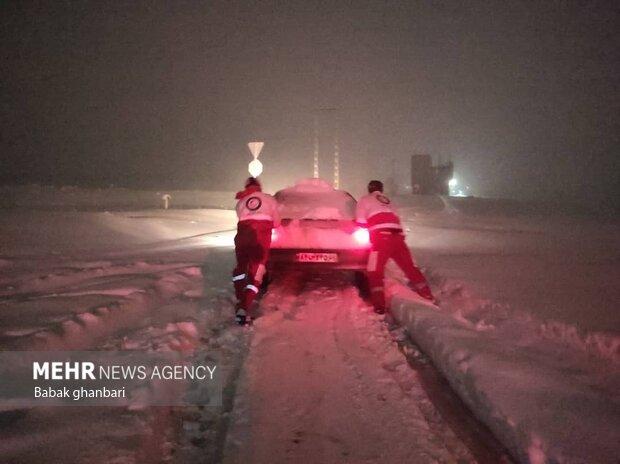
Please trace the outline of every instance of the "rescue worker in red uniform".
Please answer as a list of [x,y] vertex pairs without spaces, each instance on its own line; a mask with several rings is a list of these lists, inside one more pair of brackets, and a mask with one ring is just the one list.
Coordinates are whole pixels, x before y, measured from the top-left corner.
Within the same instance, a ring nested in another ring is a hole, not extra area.
[[411,253],[405,242],[405,238],[399,217],[389,198],[383,194],[383,183],[377,180],[372,180],[368,185],[369,194],[361,198],[357,204],[357,222],[361,225],[368,228],[372,247],[368,262],[367,270],[371,293],[371,300],[376,313],[385,314],[386,306],[384,290],[384,269],[388,259],[392,258],[405,274],[409,281],[411,288],[424,298],[431,301],[435,301],[426,279],[414,263]]
[[236,320],[241,326],[250,321],[249,312],[251,305],[259,291],[265,272],[270,249],[272,228],[279,226],[280,220],[275,199],[270,195],[262,192],[260,182],[251,176],[245,183],[245,189],[236,194],[237,203],[236,210],[238,218],[237,233],[234,240],[235,244],[236,264],[232,278],[238,302],[236,312]]

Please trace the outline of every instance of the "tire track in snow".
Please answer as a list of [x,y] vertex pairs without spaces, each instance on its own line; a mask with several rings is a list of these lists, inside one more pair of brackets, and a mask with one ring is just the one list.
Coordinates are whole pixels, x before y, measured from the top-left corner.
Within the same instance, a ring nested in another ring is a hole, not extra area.
[[[149,315],[154,313],[155,309],[183,295],[185,291],[196,285],[194,272],[189,268],[179,268],[162,275],[138,276],[146,281],[141,284],[145,287],[126,295],[121,296],[118,300],[82,311],[68,310],[65,318],[59,318],[59,322],[53,322],[43,329],[17,337],[4,337],[2,346],[14,350],[74,350],[95,348],[107,339],[125,331],[134,330],[142,326]],[[92,287],[86,283],[87,289]],[[19,313],[14,316],[19,319]]]
[[54,269],[43,275],[35,275],[24,278],[17,284],[19,288],[7,288],[0,290],[0,304],[6,304],[16,300],[21,301],[39,298],[46,298],[95,287],[124,282],[128,279],[134,279],[140,276],[151,278],[183,270],[197,265],[192,263],[155,264],[140,263],[94,268],[76,269],[69,273],[62,269]]
[[[220,454],[226,431],[228,415],[235,392],[236,379],[232,376],[227,383],[222,410],[197,406],[172,408],[158,407],[120,408],[108,407],[83,409],[87,414],[79,415],[80,408],[38,408],[0,412],[0,462],[22,462],[30,464],[71,463],[107,464],[217,462],[216,455]],[[154,292],[152,306],[139,308],[141,314],[148,309],[148,318],[139,317],[131,324],[120,324],[119,330],[106,332],[92,339],[93,333],[83,339],[92,343],[92,347],[105,350],[176,350],[193,353],[218,351],[222,354],[221,367],[236,369],[238,374],[251,331],[245,331],[232,324],[233,308],[228,287],[223,292],[218,282],[196,279],[192,272],[178,281],[174,272],[161,277],[161,282],[150,289]],[[117,324],[127,308],[120,307],[109,315]],[[185,298],[186,288],[192,288],[191,294],[200,296]],[[197,292],[198,284],[204,288]],[[70,452],[66,452],[70,442]]]
[[225,463],[267,463],[292,462],[317,463],[432,462],[459,463],[476,462],[475,457],[442,420],[439,413],[430,421],[428,410],[423,414],[419,405],[422,400],[432,408],[432,403],[379,317],[374,315],[359,297],[356,289],[343,279],[330,280],[328,286],[323,277],[306,283],[302,291],[283,282],[273,284],[261,304],[265,315],[255,322],[254,335],[241,379],[230,432],[224,458]]

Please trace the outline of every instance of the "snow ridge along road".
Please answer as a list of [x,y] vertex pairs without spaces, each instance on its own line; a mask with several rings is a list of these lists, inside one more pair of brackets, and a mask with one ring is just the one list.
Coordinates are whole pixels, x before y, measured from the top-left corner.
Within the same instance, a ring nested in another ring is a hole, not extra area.
[[392,296],[391,307],[394,315],[447,379],[457,393],[482,422],[486,424],[520,462],[533,464],[556,463],[581,463],[616,464],[620,455],[620,372],[604,360],[527,334],[515,340],[515,321],[508,327],[479,327],[464,319],[459,320],[421,300],[417,295],[396,282],[392,282],[389,289]]

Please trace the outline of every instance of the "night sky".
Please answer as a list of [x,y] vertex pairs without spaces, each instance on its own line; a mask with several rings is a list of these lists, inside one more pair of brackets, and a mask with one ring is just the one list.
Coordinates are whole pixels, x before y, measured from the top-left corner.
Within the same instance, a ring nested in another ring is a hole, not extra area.
[[5,1],[1,3],[1,182],[37,184],[236,189],[251,158],[244,144],[253,139],[264,140],[265,184],[273,189],[312,173],[313,117],[319,115],[322,174],[331,174],[330,157],[334,135],[340,134],[343,187],[358,191],[368,179],[394,176],[402,183],[407,182],[411,153],[431,153],[437,161],[455,161],[457,177],[479,195],[521,198],[595,197],[616,195],[619,179],[619,2],[333,2],[291,1],[271,2]]

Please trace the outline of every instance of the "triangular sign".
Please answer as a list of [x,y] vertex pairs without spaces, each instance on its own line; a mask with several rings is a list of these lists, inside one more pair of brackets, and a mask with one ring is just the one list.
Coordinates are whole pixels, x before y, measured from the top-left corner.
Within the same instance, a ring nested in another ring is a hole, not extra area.
[[261,152],[264,145],[264,142],[249,142],[248,145],[250,151],[255,159],[258,157]]

